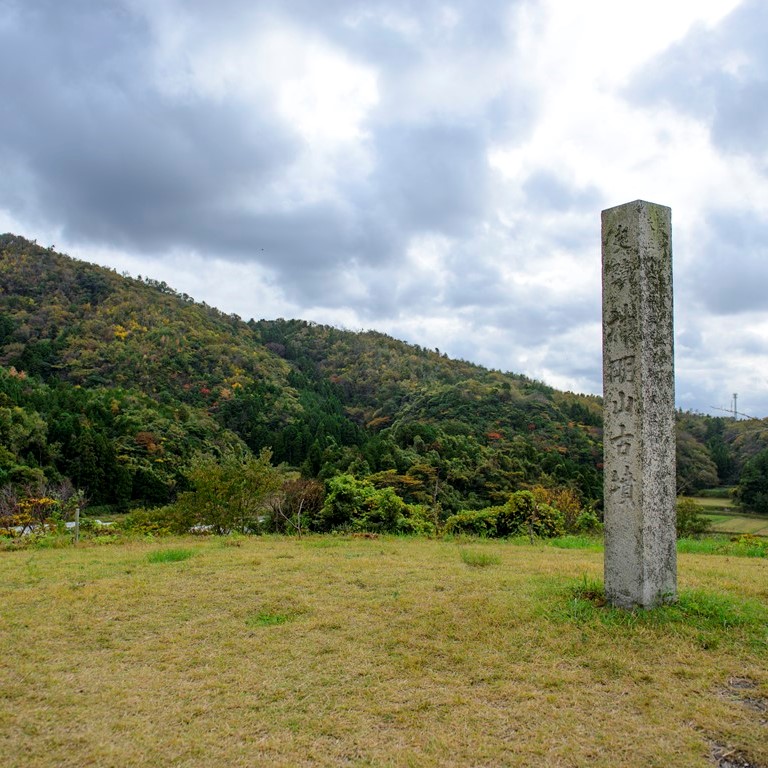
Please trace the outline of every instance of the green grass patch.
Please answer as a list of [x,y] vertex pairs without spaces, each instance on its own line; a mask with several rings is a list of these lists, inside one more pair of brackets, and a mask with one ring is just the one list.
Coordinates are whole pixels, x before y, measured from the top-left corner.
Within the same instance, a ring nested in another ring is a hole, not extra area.
[[677,552],[689,554],[723,554],[729,542],[728,537],[718,536],[703,536],[698,538],[682,538],[677,540]]
[[546,545],[561,549],[583,549],[597,551],[603,550],[603,537],[580,535],[566,535],[568,536],[554,537],[543,541]]
[[677,540],[677,553],[696,554],[710,554],[741,557],[749,557],[764,558],[768,557],[768,538],[746,534],[738,537],[730,537],[723,535],[712,535],[699,538],[688,538]]
[[704,512],[701,516],[707,520],[713,525],[732,519],[734,515],[721,513],[720,514],[709,512]]
[[757,600],[746,600],[711,590],[697,589],[681,590],[675,601],[649,609],[629,610],[608,606],[603,583],[597,580],[584,578],[567,589],[565,611],[555,611],[560,616],[566,616],[580,624],[589,624],[634,629],[652,629],[662,632],[669,630],[689,636],[705,650],[717,649],[721,643],[736,639],[758,649],[768,651],[768,606]]
[[494,565],[499,565],[502,559],[497,555],[492,553],[474,550],[460,550],[460,555],[462,560],[467,566],[475,568],[482,568]]
[[251,627],[262,627],[273,626],[283,624],[291,620],[292,616],[286,613],[275,613],[264,611],[249,615],[246,619],[246,626]]
[[178,562],[186,560],[190,558],[194,555],[194,550],[177,548],[170,548],[168,549],[158,550],[148,553],[147,560],[151,563],[161,563]]

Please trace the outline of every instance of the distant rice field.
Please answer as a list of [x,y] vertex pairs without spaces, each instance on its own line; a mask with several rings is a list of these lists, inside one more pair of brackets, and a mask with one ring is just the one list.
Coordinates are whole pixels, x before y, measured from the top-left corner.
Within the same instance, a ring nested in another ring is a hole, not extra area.
[[704,516],[712,522],[712,532],[721,533],[746,534],[764,536],[768,536],[768,518],[755,516],[718,514],[705,514]]
[[711,531],[717,533],[748,534],[754,535],[768,536],[768,517],[764,516],[744,513],[734,503],[733,498],[702,497],[689,497],[697,504],[704,508],[705,512],[704,516],[712,523]]
[[692,499],[694,502],[708,510],[717,509],[736,509],[733,498],[699,497],[687,497]]

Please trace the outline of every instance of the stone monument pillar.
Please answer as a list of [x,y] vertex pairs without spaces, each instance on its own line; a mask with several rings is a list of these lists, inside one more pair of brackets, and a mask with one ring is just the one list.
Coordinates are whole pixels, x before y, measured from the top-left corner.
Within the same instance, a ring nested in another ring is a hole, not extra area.
[[605,587],[609,604],[624,607],[650,607],[676,598],[676,497],[672,266],[671,247],[671,208],[642,201],[636,201],[602,211],[604,450]]

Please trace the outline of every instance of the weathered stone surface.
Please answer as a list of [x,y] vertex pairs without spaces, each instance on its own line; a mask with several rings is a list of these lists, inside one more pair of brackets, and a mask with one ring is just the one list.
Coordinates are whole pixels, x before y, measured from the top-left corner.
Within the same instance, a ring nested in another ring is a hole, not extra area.
[[676,597],[675,462],[675,439],[671,230],[671,209],[639,200],[602,211],[603,303],[605,586],[609,603],[624,607],[650,607]]

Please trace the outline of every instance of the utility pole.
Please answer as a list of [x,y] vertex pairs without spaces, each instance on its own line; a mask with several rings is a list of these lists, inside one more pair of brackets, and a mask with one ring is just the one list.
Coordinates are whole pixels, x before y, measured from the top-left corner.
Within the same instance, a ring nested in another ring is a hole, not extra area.
[[733,393],[733,416],[735,422],[738,419],[737,404],[738,393]]

